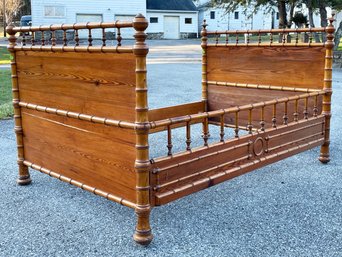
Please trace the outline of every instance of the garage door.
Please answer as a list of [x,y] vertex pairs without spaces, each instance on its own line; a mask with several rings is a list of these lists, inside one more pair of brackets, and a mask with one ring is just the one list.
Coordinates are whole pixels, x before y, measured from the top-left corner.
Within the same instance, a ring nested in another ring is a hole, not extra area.
[[[81,23],[92,22],[101,22],[103,21],[102,16],[101,14],[77,14],[76,19],[78,23],[81,22]],[[102,30],[100,29],[92,29],[92,38],[97,39],[101,39],[102,37]],[[85,39],[88,38],[88,34],[89,34],[88,30],[79,30],[79,36],[81,39]]]
[[165,16],[164,19],[164,38],[167,39],[179,39],[179,20],[179,16]]
[[[121,29],[121,34],[122,38],[129,39],[134,39],[135,30],[132,28],[125,28]],[[133,15],[115,15],[115,20],[125,21],[129,21],[132,22],[135,16]]]

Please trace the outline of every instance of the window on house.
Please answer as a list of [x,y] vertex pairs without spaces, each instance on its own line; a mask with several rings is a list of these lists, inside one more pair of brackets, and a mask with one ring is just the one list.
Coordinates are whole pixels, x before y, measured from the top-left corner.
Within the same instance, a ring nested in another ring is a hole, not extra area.
[[44,16],[47,17],[64,17],[65,15],[65,7],[61,6],[44,6]]
[[210,14],[210,19],[215,19],[215,11],[211,11]]
[[192,24],[192,18],[185,18],[185,24]]
[[279,20],[279,12],[277,12],[276,15],[276,19]]
[[234,13],[234,19],[239,19],[239,12],[237,11],[235,12]]
[[158,17],[150,17],[150,23],[158,23]]

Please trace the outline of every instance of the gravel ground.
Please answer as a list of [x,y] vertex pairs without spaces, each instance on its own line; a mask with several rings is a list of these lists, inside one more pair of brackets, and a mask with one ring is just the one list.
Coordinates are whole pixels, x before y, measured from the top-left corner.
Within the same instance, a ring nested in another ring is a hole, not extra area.
[[[31,171],[33,183],[26,187],[18,187],[15,182],[17,173],[15,139],[13,131],[13,120],[0,121],[0,172],[1,176],[0,189],[0,256],[8,257],[17,256],[199,256],[325,256],[329,257],[342,256],[342,118],[341,114],[342,84],[342,71],[334,70],[333,116],[331,135],[331,162],[327,165],[322,165],[317,159],[319,152],[318,148],[303,153],[263,168],[153,210],[151,217],[151,222],[155,239],[149,247],[142,247],[134,243],[131,237],[134,229],[135,217],[133,210],[108,201],[35,171]],[[180,58],[176,55],[161,58],[170,60],[162,63],[150,61],[149,67],[150,107],[157,107],[187,102],[200,99],[201,83],[200,63],[194,62],[174,64],[175,59]],[[160,154],[162,150],[154,149],[154,154]],[[196,53],[190,59],[198,57]],[[160,95],[164,101],[158,101]]]

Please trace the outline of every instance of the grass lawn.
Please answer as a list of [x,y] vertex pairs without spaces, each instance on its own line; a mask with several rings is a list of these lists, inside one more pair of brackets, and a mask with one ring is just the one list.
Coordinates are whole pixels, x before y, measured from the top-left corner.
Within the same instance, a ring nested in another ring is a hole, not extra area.
[[11,75],[10,70],[0,70],[0,119],[6,118],[7,117],[11,117],[13,114],[12,100],[11,79]]
[[3,46],[0,46],[0,65],[3,64],[10,64],[11,57],[9,52],[7,51],[7,47]]

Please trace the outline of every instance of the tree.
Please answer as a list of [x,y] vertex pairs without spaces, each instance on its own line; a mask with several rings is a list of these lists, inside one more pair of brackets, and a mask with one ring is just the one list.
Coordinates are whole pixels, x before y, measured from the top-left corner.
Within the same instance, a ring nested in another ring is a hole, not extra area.
[[12,22],[14,17],[23,5],[23,1],[21,0],[2,0],[2,3],[0,8],[0,12],[3,18],[4,34],[4,36],[6,36],[6,32],[5,27],[6,29],[6,24],[8,24]]

